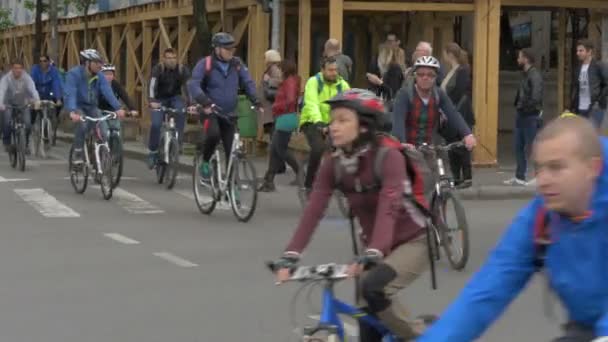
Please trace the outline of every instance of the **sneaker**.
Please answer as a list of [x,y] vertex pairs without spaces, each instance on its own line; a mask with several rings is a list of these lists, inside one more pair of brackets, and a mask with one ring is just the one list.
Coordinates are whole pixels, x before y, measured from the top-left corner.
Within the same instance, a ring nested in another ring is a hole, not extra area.
[[527,186],[536,186],[536,178],[534,178],[524,184]]
[[525,186],[526,184],[526,182],[525,181],[515,177],[513,178],[512,178],[503,182],[503,184],[508,185],[512,185]]
[[260,187],[258,189],[259,192],[275,192],[276,190],[276,188],[273,182],[264,181]]
[[84,163],[84,157],[83,150],[81,149],[75,149],[73,154],[72,163],[74,165],[80,165]]
[[199,173],[202,179],[202,181],[207,182],[211,181],[210,180],[211,173],[210,171],[209,162],[202,162],[199,166]]
[[156,166],[158,157],[158,152],[149,152],[149,154],[146,161],[148,168],[151,170]]

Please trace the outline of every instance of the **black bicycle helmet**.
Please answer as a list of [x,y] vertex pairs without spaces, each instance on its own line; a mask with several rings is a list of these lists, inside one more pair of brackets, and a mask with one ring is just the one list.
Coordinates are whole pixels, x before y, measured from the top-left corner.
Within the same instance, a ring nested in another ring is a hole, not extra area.
[[372,126],[377,129],[382,127],[385,123],[385,109],[383,100],[368,90],[353,88],[335,96],[332,99],[325,101],[330,105],[331,109],[343,107],[352,109],[357,112],[359,119],[367,124]]
[[233,36],[228,33],[223,32],[219,32],[214,35],[212,39],[212,45],[214,48],[217,47],[231,47],[235,45],[235,40]]

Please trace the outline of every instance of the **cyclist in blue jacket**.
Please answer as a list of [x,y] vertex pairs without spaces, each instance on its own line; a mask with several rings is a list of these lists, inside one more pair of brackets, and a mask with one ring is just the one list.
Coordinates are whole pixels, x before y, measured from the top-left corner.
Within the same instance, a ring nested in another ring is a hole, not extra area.
[[[109,83],[100,71],[104,64],[103,59],[97,51],[92,49],[88,49],[80,52],[81,61],[81,65],[72,68],[66,75],[65,89],[65,108],[70,114],[72,121],[79,122],[82,114],[93,117],[100,117],[99,100],[102,96],[112,107],[120,118],[124,117],[125,112],[121,107],[120,103],[116,98]],[[86,133],[94,127],[94,123],[88,121],[79,123],[75,128],[73,145],[74,147],[74,154],[73,158],[74,164],[83,164],[83,149]],[[106,137],[108,130],[107,122],[100,122],[101,131]]]
[[[238,90],[243,87],[249,99],[259,112],[263,112],[260,101],[256,98],[256,87],[247,68],[239,58],[234,56],[236,42],[230,34],[223,32],[219,32],[211,39],[214,50],[211,56],[205,57],[198,62],[192,72],[192,77],[187,84],[189,96],[204,108],[200,119],[203,123],[204,141],[198,146],[198,150],[202,151],[204,162],[199,170],[203,178],[208,178],[210,174],[209,161],[220,139],[222,140],[227,159],[229,155],[235,130],[236,111],[238,100]],[[220,112],[218,116],[209,116],[213,111],[213,106],[219,107]]]
[[459,342],[476,340],[501,314],[536,272],[543,267],[550,289],[554,291],[568,313],[568,324],[564,325],[564,336],[553,341],[568,342],[608,341],[608,139],[598,137],[595,127],[583,117],[562,117],[551,122],[538,134],[533,149],[533,158],[536,164],[538,197],[520,211],[486,262],[443,315],[418,341],[447,342]]

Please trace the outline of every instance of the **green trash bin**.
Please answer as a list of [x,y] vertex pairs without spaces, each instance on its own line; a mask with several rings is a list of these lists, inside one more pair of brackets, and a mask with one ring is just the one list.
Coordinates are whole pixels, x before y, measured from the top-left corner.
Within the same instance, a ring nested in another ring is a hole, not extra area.
[[248,98],[244,95],[239,95],[238,99],[237,112],[239,117],[238,120],[238,126],[240,133],[241,137],[246,138],[253,138],[257,137],[257,112],[251,108],[251,103]]

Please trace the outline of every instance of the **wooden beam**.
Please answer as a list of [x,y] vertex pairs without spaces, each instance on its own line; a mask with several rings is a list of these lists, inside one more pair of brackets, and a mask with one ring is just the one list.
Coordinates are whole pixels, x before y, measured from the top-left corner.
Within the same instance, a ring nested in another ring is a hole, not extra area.
[[105,48],[105,43],[106,37],[104,33],[98,32],[96,35],[97,48],[101,53],[105,61],[109,63],[109,59]]
[[236,26],[232,34],[235,40],[237,46],[238,45],[239,45],[246,29],[249,24],[250,20],[250,13],[248,13]]
[[[425,23],[422,25],[422,40],[430,42],[432,44],[434,44],[434,26],[433,24],[435,20],[434,13],[432,12],[423,12],[422,14],[421,12],[422,19],[422,23]],[[440,49],[439,45],[437,48]]]
[[601,9],[608,9],[608,1],[602,0],[574,0],[576,1],[568,0],[536,0],[532,1],[528,0],[502,0],[502,6],[517,6],[532,7],[573,8]]
[[310,49],[311,45],[311,0],[299,0],[298,33],[298,73],[302,81],[302,90],[306,82],[310,76],[310,61],[311,53]]
[[558,64],[557,69],[558,77],[557,79],[558,113],[561,113],[565,108],[565,84],[566,54],[565,56],[566,48],[566,43],[567,17],[566,10],[562,8],[559,10],[558,17],[558,36],[557,41],[558,45],[557,50],[557,60]]
[[487,65],[488,69],[487,74],[487,110],[485,114],[485,131],[484,138],[480,144],[481,150],[487,153],[486,158],[479,156],[478,162],[483,162],[491,164],[497,164],[497,144],[499,105],[499,74],[500,46],[500,28],[501,0],[489,0],[488,17],[488,46]]
[[132,43],[135,39],[135,30],[131,28],[130,24],[126,26],[127,37],[126,39],[127,59],[126,57],[127,62],[125,66],[126,68],[126,80],[125,80],[127,92],[132,96],[137,83],[137,70],[136,66],[138,63],[135,54],[132,50]]
[[[186,17],[181,16],[178,17],[177,32],[177,40],[178,56],[185,56],[186,46],[187,41],[189,37],[189,23]],[[179,64],[183,60],[179,57]]]
[[158,20],[159,24],[159,28],[161,33],[162,38],[162,42],[168,47],[172,47],[171,40],[164,25],[163,18],[159,18]]
[[264,70],[264,52],[268,49],[269,45],[270,18],[268,14],[262,11],[261,6],[257,5],[249,8],[249,44],[248,58],[247,58],[249,70],[253,80],[257,83],[262,77]]
[[343,24],[344,10],[343,8],[344,4],[344,0],[329,0],[329,38],[334,38],[338,40],[342,45],[343,39]]
[[[151,75],[152,67],[149,62],[153,53],[153,48],[156,42],[156,39],[153,39],[153,29],[150,25],[145,25],[145,22],[142,22],[142,33],[143,37],[142,56],[144,61],[141,66],[142,72],[146,75]],[[148,83],[146,82],[142,84],[143,88],[142,93],[140,104],[140,111],[142,114],[142,119],[140,122],[141,126],[145,126],[145,125],[150,123],[151,121],[150,115],[144,115],[149,112],[143,109],[147,108],[148,102],[148,88],[147,90]],[[159,37],[159,34],[156,35]]]
[[188,50],[189,50],[192,43],[195,37],[196,33],[196,28],[192,28],[189,34],[188,40],[186,42],[184,46],[184,50],[182,52],[179,59],[179,63],[183,64],[185,63],[185,59],[187,55]]
[[[122,29],[122,34],[120,34],[121,30],[120,32],[120,27],[112,27],[112,60],[114,64],[118,64],[115,62],[118,57],[118,53],[120,52],[122,45],[127,35],[128,30],[128,25],[125,25]],[[120,39],[115,39],[119,36],[120,35]]]
[[393,12],[416,11],[433,11],[456,12],[470,12],[474,11],[474,4],[458,3],[437,3],[415,2],[391,2],[369,1],[345,1],[343,5],[345,11],[383,12]]
[[279,41],[280,49],[280,53],[283,58],[287,58],[285,56],[285,50],[286,28],[286,23],[287,19],[286,14],[286,7],[287,7],[285,3],[282,3],[280,7],[280,42]]
[[219,21],[217,22],[216,22],[214,26],[213,26],[211,30],[212,34],[214,34],[220,32],[221,28],[221,22]]
[[222,31],[227,32],[225,19],[226,15],[226,4],[225,0],[220,0],[220,21],[222,29]]

